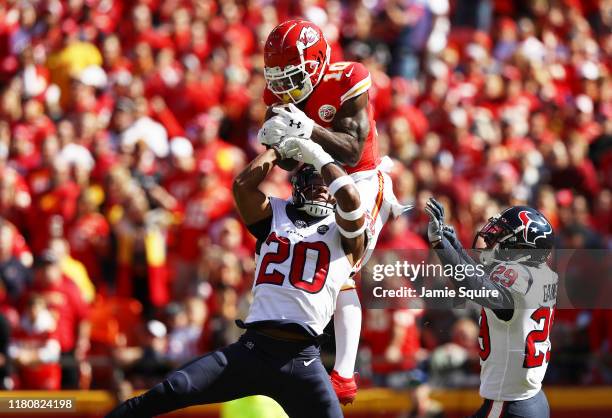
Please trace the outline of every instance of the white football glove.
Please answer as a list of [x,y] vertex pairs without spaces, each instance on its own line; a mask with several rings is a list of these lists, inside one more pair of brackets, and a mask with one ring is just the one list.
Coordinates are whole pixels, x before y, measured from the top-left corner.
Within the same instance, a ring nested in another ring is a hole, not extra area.
[[294,158],[307,164],[313,165],[319,174],[322,167],[329,163],[334,162],[334,159],[318,144],[308,139],[291,137],[285,140],[282,144],[289,143],[285,146],[292,148],[296,145],[300,150]]
[[277,144],[283,140],[286,135],[285,132],[285,125],[281,118],[276,116],[267,120],[262,126],[258,132],[257,138],[261,144],[265,145],[270,146]]
[[274,117],[279,119],[284,125],[285,136],[290,137],[310,138],[311,136],[314,125],[314,121],[310,118],[293,104],[289,104],[288,106],[278,106],[273,108],[273,111],[278,115]]
[[271,147],[275,149],[278,153],[282,159],[294,158],[300,153],[300,149],[298,144],[296,141],[292,141],[292,138],[288,138],[281,141],[281,142],[271,145]]

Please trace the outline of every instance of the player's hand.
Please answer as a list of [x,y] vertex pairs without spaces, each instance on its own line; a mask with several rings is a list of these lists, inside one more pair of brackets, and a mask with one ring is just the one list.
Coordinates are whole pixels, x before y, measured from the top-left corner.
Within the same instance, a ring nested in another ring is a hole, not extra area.
[[313,141],[307,139],[291,137],[282,142],[288,142],[291,147],[295,146],[299,147],[299,152],[294,158],[299,160],[307,164],[312,164],[319,173],[320,173],[322,167],[329,163],[334,162],[334,159],[318,144]]
[[353,402],[356,396],[358,388],[354,376],[350,378],[344,378],[339,375],[337,371],[332,370],[330,377],[331,383],[340,403],[346,405]]
[[298,142],[293,138],[288,138],[284,140],[271,146],[273,148],[277,151],[279,155],[282,160],[290,159],[297,156],[301,152]]
[[289,104],[288,106],[279,106],[271,109],[278,115],[271,119],[278,118],[284,125],[285,136],[293,137],[297,137],[309,139],[311,136],[314,125],[314,121],[310,118],[293,104]]
[[457,237],[456,232],[453,226],[444,224],[446,225],[443,225],[443,236],[449,240],[450,242],[455,241],[459,242],[458,238]]
[[428,238],[431,243],[436,243],[442,239],[444,222],[444,209],[441,204],[434,199],[435,198],[431,198],[427,201],[424,211],[429,215],[430,219],[428,227]]
[[262,126],[258,132],[257,137],[258,141],[262,144],[267,146],[271,146],[280,143],[284,139],[285,135],[285,125],[281,118],[275,116],[267,120]]

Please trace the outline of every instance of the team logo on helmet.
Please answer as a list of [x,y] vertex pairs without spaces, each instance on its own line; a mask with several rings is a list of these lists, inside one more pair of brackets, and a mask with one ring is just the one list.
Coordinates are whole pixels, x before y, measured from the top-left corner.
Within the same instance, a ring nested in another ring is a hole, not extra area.
[[310,26],[305,26],[302,30],[298,39],[297,44],[298,48],[305,49],[313,45],[318,42],[320,38],[318,32],[314,28]]
[[[552,227],[546,220],[542,218],[536,219],[531,218],[530,212],[524,210],[524,211],[519,212],[519,217],[524,227],[523,232],[523,236],[526,243],[530,244],[535,245],[535,241],[540,238],[544,238],[548,235],[552,233]],[[539,228],[533,225],[536,224],[540,226]]]
[[320,107],[318,112],[319,116],[323,121],[327,122],[331,122],[333,119],[336,113],[336,109],[333,105],[325,104]]

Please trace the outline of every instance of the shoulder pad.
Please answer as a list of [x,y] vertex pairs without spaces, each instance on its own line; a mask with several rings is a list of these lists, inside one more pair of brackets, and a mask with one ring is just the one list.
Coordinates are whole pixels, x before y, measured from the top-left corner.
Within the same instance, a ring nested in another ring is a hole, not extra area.
[[365,92],[371,87],[371,80],[370,73],[363,64],[355,62],[343,61],[338,61],[330,64],[322,81],[328,83],[332,83],[340,96],[340,102],[341,104],[350,99],[356,97]]
[[342,82],[344,91],[340,99],[341,104],[368,91],[372,83],[370,73],[362,63],[352,62],[344,69]]
[[498,283],[512,291],[525,296],[529,291],[533,282],[532,276],[529,270],[524,266],[518,263],[500,263],[493,268],[493,270],[490,274],[489,279],[493,282]]

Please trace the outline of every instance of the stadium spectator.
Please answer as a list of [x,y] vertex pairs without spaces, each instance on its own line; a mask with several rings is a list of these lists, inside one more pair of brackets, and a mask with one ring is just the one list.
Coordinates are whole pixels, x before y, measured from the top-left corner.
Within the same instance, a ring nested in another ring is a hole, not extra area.
[[79,384],[80,368],[89,348],[90,325],[87,319],[88,315],[88,306],[76,285],[62,273],[59,258],[51,250],[45,250],[36,258],[34,266],[34,279],[33,284],[25,296],[25,301],[29,300],[34,296],[40,296],[45,302],[47,307],[57,319],[57,337],[61,350],[61,388],[77,388]]
[[417,368],[418,364],[424,357],[425,353],[421,350],[417,320],[422,313],[421,309],[370,309],[365,311],[362,335],[363,347],[369,349],[371,358],[371,365],[373,381],[377,386],[389,386],[397,389],[404,388],[419,381],[420,377]]
[[165,310],[169,330],[168,337],[168,358],[176,366],[180,366],[190,359],[196,357],[198,353],[197,345],[202,332],[202,326],[191,322],[185,305],[178,303],[170,303]]
[[479,381],[479,355],[478,336],[479,330],[477,325],[470,318],[460,318],[454,324],[451,332],[452,340],[448,343],[441,345],[432,352],[430,357],[431,381],[432,385],[442,385],[452,387],[461,387],[477,385]]
[[132,382],[134,387],[139,388],[147,387],[154,384],[171,370],[173,366],[168,357],[168,331],[166,326],[161,322],[157,320],[152,320],[147,322],[140,342],[137,346],[119,347],[115,350],[114,355],[115,359],[125,372],[126,377]]
[[6,222],[0,221],[0,285],[2,296],[0,300],[7,300],[16,303],[31,282],[31,271],[14,255],[14,242],[17,237],[13,228]]
[[117,292],[120,296],[137,298],[142,304],[147,317],[153,316],[153,309],[167,303],[168,297],[166,255],[166,241],[165,230],[167,226],[167,213],[161,209],[151,211],[145,191],[134,182],[126,190],[123,203],[125,211],[113,226],[114,233],[117,240],[117,258],[118,262],[117,281]]
[[[399,201],[422,205],[431,194],[440,197],[463,245],[470,246],[475,231],[507,204],[527,203],[540,209],[552,223],[562,248],[612,248],[612,163],[611,22],[609,2],[541,1],[536,2],[395,0],[391,1],[267,1],[135,2],[95,1],[0,2],[0,279],[7,297],[1,307],[9,322],[19,324],[15,311],[33,294],[43,294],[49,310],[59,312],[58,336],[63,358],[74,355],[82,365],[87,343],[85,294],[58,270],[59,262],[45,251],[59,242],[67,254],[83,264],[99,295],[134,297],[143,303],[145,320],[162,319],[167,302],[185,303],[189,324],[185,329],[183,313],[174,318],[178,329],[201,330],[201,348],[211,349],[234,339],[233,322],[251,288],[255,242],[236,220],[229,189],[233,176],[262,148],[255,137],[265,115],[262,41],[279,21],[301,15],[321,25],[331,44],[332,60],[353,59],[366,64],[373,78],[369,96],[375,111],[380,151],[394,160],[393,179]],[[404,374],[419,362],[410,356],[396,355],[423,347],[433,350],[451,340],[448,330],[457,319],[426,309],[422,329],[407,325],[405,347],[392,334],[393,314],[387,312],[384,342],[377,346],[376,369],[383,364]],[[390,224],[379,240],[380,249],[423,249],[428,219],[416,211]],[[286,172],[277,169],[262,186],[267,194],[285,198],[290,195]],[[598,314],[567,319],[567,328],[585,333],[600,330],[604,322]],[[147,340],[162,359],[161,342],[175,338],[155,324]],[[573,331],[555,336],[566,354],[581,349]],[[594,366],[606,372],[605,339],[591,342],[600,352]],[[66,372],[63,387],[76,386],[74,359]],[[552,370],[548,379],[567,379],[568,373]],[[61,305],[58,296],[75,303]],[[591,371],[574,368],[583,377]],[[364,336],[377,330],[366,327]]]
[[82,192],[77,203],[77,214],[75,220],[69,228],[66,234],[72,257],[83,264],[89,277],[100,293],[107,294],[108,279],[104,277],[104,262],[110,257],[110,228],[108,220],[98,211],[99,201],[95,189],[89,189]]
[[43,296],[32,295],[28,301],[18,328],[14,330],[8,352],[16,365],[18,376],[18,388],[26,390],[60,390],[62,381],[62,368],[60,364],[60,353],[61,349],[59,340],[57,320],[49,309]]

